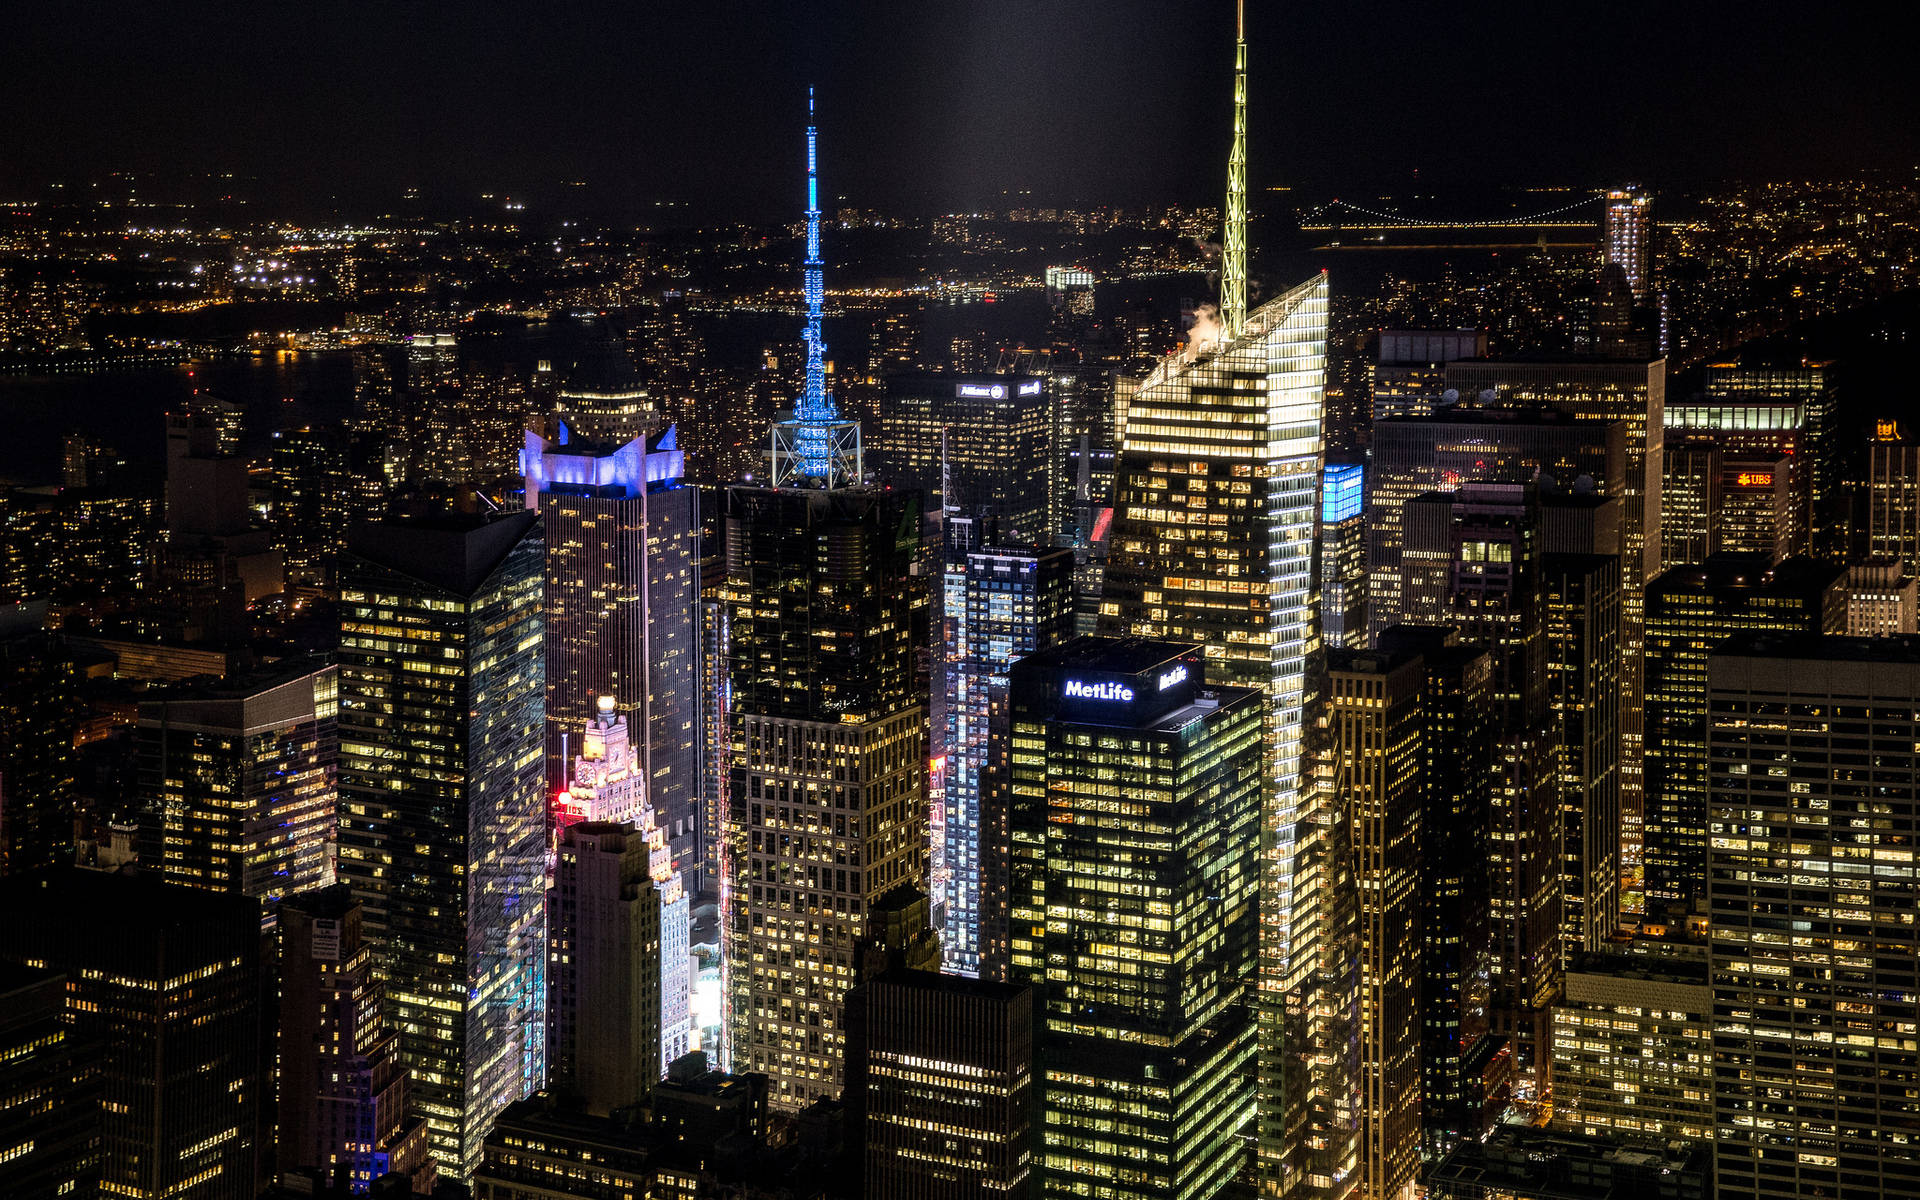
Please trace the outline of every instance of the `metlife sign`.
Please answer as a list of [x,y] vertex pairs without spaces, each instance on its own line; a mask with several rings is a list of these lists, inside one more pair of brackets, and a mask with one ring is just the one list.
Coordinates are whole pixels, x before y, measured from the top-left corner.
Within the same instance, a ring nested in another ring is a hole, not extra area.
[[1075,679],[1070,679],[1065,682],[1064,692],[1068,698],[1125,703],[1131,703],[1136,696],[1133,689],[1117,682],[1105,681],[1090,683]]

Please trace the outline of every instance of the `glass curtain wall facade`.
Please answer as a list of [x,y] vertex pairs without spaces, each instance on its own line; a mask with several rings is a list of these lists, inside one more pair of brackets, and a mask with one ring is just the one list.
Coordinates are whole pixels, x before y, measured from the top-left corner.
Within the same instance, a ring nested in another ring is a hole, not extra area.
[[1328,285],[1323,272],[1249,313],[1242,334],[1165,358],[1134,392],[1124,408],[1113,523],[1101,606],[1100,632],[1203,645],[1210,677],[1224,684],[1259,687],[1267,696],[1267,777],[1261,825],[1260,1088],[1257,1141],[1263,1190],[1284,1196],[1305,1187],[1338,1190],[1357,1179],[1355,995],[1325,1002],[1318,994],[1323,973],[1352,967],[1351,949],[1328,944],[1331,923],[1341,920],[1339,830],[1315,774],[1324,668],[1319,623],[1316,533],[1320,515]]
[[502,1109],[539,1087],[545,1076],[545,869],[543,549],[535,514],[520,513],[486,522],[373,525],[357,531],[343,575],[340,661],[340,875],[360,903],[417,1105],[428,1120],[432,1152],[443,1172],[464,1182],[480,1164],[485,1135]]

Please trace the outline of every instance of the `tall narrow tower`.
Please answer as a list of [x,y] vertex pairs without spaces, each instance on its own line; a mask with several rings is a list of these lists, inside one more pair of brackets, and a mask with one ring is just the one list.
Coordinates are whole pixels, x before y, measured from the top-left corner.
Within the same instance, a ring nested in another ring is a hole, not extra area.
[[1223,240],[1223,263],[1220,290],[1221,319],[1227,338],[1238,338],[1244,331],[1246,312],[1247,273],[1247,191],[1246,174],[1247,52],[1244,15],[1244,0],[1238,0],[1234,93],[1233,139],[1230,154]]
[[862,474],[860,434],[857,423],[842,420],[827,389],[823,327],[824,293],[813,91],[809,88],[809,123],[807,129],[807,254],[803,264],[803,291],[807,314],[803,334],[807,355],[803,389],[790,419],[773,424],[770,453],[774,487],[813,486],[834,487],[860,483]]

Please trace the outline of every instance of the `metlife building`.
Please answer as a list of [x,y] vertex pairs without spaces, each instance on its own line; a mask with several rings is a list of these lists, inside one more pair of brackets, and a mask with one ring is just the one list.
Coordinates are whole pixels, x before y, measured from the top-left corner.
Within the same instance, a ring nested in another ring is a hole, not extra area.
[[868,462],[880,482],[925,495],[930,508],[995,523],[992,539],[1001,544],[1050,544],[1054,531],[1047,527],[1050,490],[1058,456],[1054,452],[1055,413],[1050,379],[1038,375],[915,373],[889,377],[877,436],[868,447]]
[[1040,1196],[1068,1195],[1088,1177],[1116,1182],[1115,1195],[1211,1197],[1242,1168],[1253,1107],[1254,1020],[1248,1002],[1257,958],[1258,835],[1265,699],[1257,688],[1208,685],[1200,646],[1135,638],[1087,637],[1020,659],[1010,671],[1008,720],[991,756],[1003,782],[1010,835],[1007,877],[1008,978],[1035,987],[1042,1138]]

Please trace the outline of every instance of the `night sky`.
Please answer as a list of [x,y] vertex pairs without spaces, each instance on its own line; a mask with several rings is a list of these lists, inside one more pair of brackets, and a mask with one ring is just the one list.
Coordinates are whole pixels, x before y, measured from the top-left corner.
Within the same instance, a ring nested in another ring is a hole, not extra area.
[[[1222,188],[1233,24],[1231,0],[996,0],[782,3],[728,0],[525,3],[102,2],[13,4],[0,30],[0,200],[40,195],[48,180],[81,181],[117,169],[177,175],[226,170],[256,177],[245,188],[269,204],[386,205],[408,185],[440,200],[475,202],[481,192],[628,202],[685,201],[694,217],[776,217],[793,212],[805,86],[820,87],[824,188],[854,204],[928,211],[1005,203],[1002,189],[1032,189],[1035,201],[1186,202],[1211,200]],[[1409,192],[1414,181],[1465,196],[1488,185],[1645,183],[1676,188],[1725,177],[1761,178],[1912,167],[1920,157],[1920,117],[1904,40],[1890,36],[1883,5],[1750,3],[1300,3],[1248,0],[1252,64],[1252,185],[1291,184],[1311,198]]]

